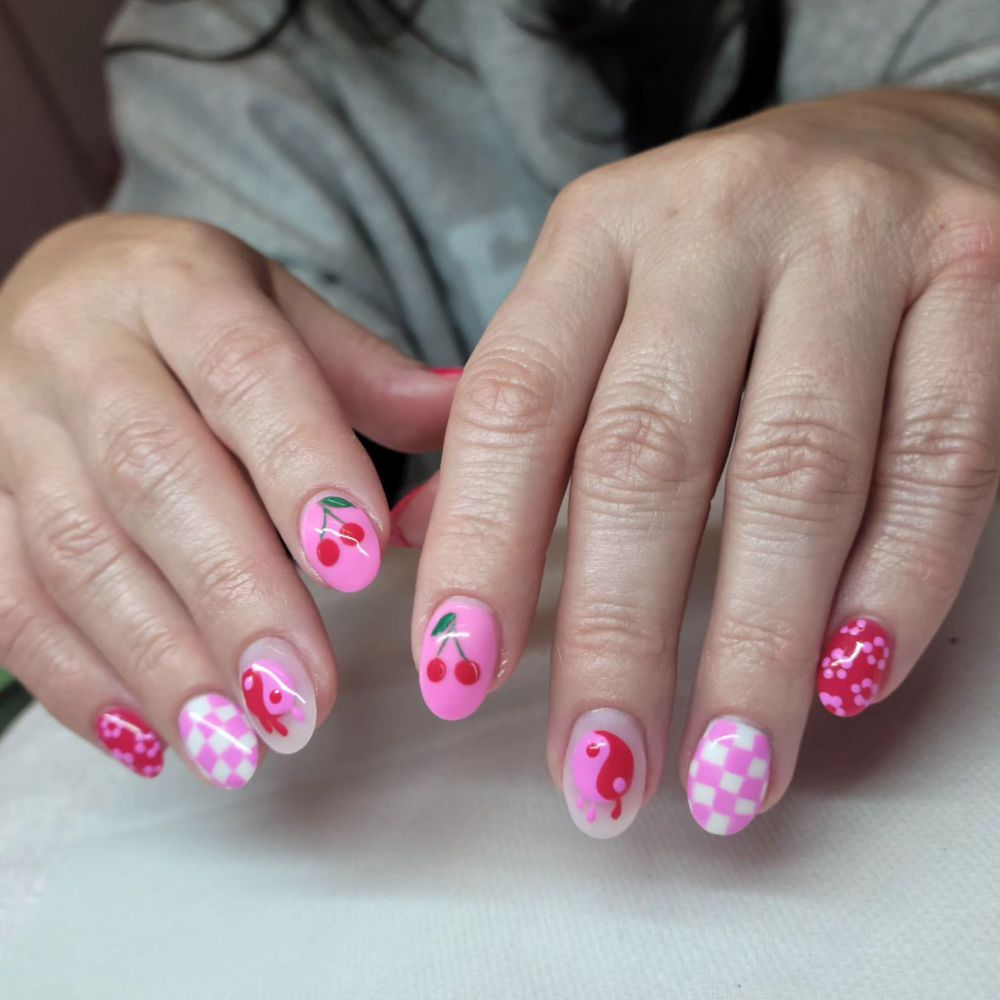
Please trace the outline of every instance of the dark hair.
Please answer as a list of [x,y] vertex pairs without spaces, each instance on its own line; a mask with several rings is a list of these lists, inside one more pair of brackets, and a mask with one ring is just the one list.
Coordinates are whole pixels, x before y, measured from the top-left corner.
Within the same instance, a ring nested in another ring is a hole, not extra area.
[[[536,0],[533,10],[522,0],[514,15],[535,33],[553,39],[589,62],[607,90],[623,107],[625,141],[634,152],[667,142],[692,130],[694,108],[723,41],[738,24],[743,27],[742,59],[737,81],[730,95],[708,124],[713,126],[744,116],[767,105],[774,98],[783,40],[784,17],[783,0]],[[273,24],[245,45],[220,53],[198,53],[140,41],[113,44],[106,50],[109,55],[142,50],[187,59],[226,61],[247,58],[269,47],[311,3],[324,3],[350,35],[368,43],[386,45],[404,31],[411,34],[441,57],[472,72],[473,68],[424,33],[416,22],[424,0],[284,0],[284,8]],[[159,3],[183,3],[195,0],[154,0]]]

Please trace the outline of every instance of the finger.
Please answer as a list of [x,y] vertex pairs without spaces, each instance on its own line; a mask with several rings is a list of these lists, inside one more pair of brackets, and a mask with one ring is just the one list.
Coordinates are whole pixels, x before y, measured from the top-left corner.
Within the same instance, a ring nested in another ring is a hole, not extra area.
[[549,733],[549,767],[562,785],[571,817],[582,832],[604,839],[626,829],[659,781],[676,666],[676,645],[695,556],[728,445],[759,308],[762,269],[741,259],[733,241],[719,243],[698,254],[663,254],[635,263],[625,317],[599,382],[576,451],[571,481],[567,559],[553,648]]
[[553,213],[520,282],[489,327],[459,382],[446,437],[438,490],[422,554],[416,591],[413,645],[423,697],[432,712],[444,719],[460,719],[476,711],[501,671],[507,676],[520,658],[537,601],[546,547],[566,484],[572,449],[586,412],[586,406],[623,309],[625,275],[616,251],[602,233],[576,231],[578,242],[559,236],[573,204],[564,202]]
[[400,499],[390,511],[391,529],[389,543],[395,547],[409,548],[422,546],[438,489],[439,475],[435,474],[430,479],[414,488]]
[[0,660],[59,722],[95,746],[99,746],[135,774],[151,779],[163,771],[165,742],[139,711],[129,690],[93,645],[70,623],[41,586],[30,567],[20,535],[14,497],[0,491],[0,546],[5,556],[0,562]]
[[711,615],[688,717],[681,761],[693,817],[709,833],[732,834],[744,828],[760,810],[776,803],[790,781],[809,705],[814,667],[813,657],[824,628],[838,578],[863,513],[868,490],[892,342],[902,312],[906,290],[903,278],[887,281],[892,268],[859,252],[848,261],[822,261],[823,282],[816,281],[820,258],[804,253],[784,272],[766,308],[728,471],[721,559]]
[[832,614],[830,635],[816,672],[820,702],[835,716],[854,716],[894,691],[905,679],[942,622],[958,591],[996,496],[1000,421],[1000,269],[981,260],[971,271],[967,267],[943,275],[909,310],[898,340],[873,488],[865,520],[845,569]]

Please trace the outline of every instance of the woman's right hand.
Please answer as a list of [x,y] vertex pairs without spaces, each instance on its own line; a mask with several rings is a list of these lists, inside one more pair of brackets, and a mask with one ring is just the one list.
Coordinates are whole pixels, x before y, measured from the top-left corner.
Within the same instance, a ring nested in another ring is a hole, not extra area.
[[336,697],[336,667],[319,613],[274,530],[310,576],[341,591],[357,591],[373,581],[387,535],[388,511],[376,472],[352,428],[393,449],[420,452],[440,445],[455,383],[413,362],[332,309],[287,272],[225,233],[200,223],[148,216],[92,216],[54,231],[29,252],[0,289],[0,600],[0,659],[61,722],[148,777],[160,772],[164,737],[218,786],[239,787],[252,777],[259,755],[253,728],[279,753],[298,750],[330,710]]

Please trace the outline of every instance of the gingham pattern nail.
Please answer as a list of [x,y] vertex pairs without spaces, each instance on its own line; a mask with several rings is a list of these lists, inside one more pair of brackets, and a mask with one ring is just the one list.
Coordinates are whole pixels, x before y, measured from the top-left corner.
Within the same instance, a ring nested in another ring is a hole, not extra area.
[[704,830],[716,835],[732,835],[744,829],[758,813],[767,791],[771,759],[771,748],[768,738],[758,729],[737,719],[722,716],[710,723],[699,743],[690,765],[687,786],[688,803],[693,817]]
[[257,739],[246,717],[232,701],[220,694],[208,693],[193,697],[182,708],[179,718],[179,728],[188,755],[207,779],[218,787],[234,789],[242,787],[251,779],[256,769],[259,755]]

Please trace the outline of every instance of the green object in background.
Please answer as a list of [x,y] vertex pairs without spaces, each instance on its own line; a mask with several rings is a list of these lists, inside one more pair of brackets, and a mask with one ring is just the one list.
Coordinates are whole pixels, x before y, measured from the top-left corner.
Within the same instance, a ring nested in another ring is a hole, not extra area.
[[8,673],[0,667],[0,734],[4,731],[10,723],[31,700],[31,695]]

